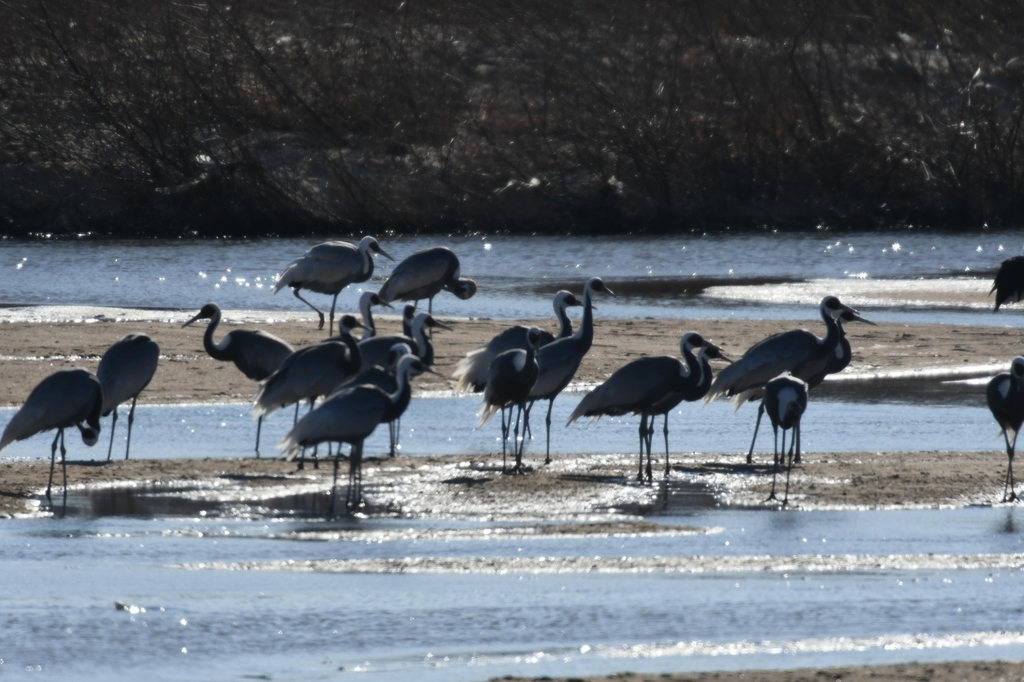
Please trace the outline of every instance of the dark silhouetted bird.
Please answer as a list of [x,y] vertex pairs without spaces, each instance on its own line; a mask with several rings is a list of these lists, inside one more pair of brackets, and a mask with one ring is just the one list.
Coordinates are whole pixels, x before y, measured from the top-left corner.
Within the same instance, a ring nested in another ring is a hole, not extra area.
[[107,461],[111,459],[114,434],[118,417],[117,409],[120,404],[130,399],[132,404],[128,416],[128,428],[125,460],[129,458],[133,421],[138,396],[149,384],[157,368],[159,356],[159,346],[147,334],[135,333],[127,335],[109,348],[101,358],[97,371],[97,377],[102,386],[104,398],[102,412],[102,417],[113,413]]
[[1000,373],[988,383],[986,393],[988,406],[1000,427],[1005,440],[1008,459],[1008,468],[1004,488],[1004,502],[1016,500],[1012,467],[1015,450],[1015,443],[1024,419],[1024,357],[1017,357],[1011,362],[1010,373]]

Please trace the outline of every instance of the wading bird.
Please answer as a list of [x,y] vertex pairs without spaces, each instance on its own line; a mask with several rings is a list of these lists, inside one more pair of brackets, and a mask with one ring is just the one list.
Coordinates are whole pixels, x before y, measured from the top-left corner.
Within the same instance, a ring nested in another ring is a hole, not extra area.
[[1000,427],[1005,440],[1008,459],[1008,468],[1004,486],[1004,503],[1018,499],[1015,493],[1012,466],[1015,450],[1015,443],[1024,419],[1024,357],[1015,357],[1011,364],[1009,373],[1000,373],[988,383],[986,393],[988,406]]
[[[820,374],[832,362],[841,339],[841,331],[837,318],[844,313],[852,320],[867,322],[857,311],[843,304],[834,296],[826,296],[819,305],[819,311],[827,330],[825,337],[821,338],[806,330],[792,330],[771,336],[754,345],[738,360],[718,374],[704,400],[705,404],[721,396],[731,397],[734,408],[738,410],[743,403],[762,396],[764,384],[783,373],[787,372],[804,381]],[[763,410],[759,408],[752,445],[747,458],[747,464],[752,462],[753,443],[756,438]]]
[[114,435],[118,418],[117,406],[131,399],[131,406],[128,417],[128,429],[125,459],[129,459],[132,428],[137,400],[140,393],[148,386],[157,368],[159,356],[159,346],[147,334],[133,333],[126,336],[112,345],[102,356],[97,371],[97,377],[101,384],[103,392],[102,417],[113,413],[107,461],[111,460]]
[[[234,330],[228,333],[216,344],[213,339],[214,333],[221,320],[222,312],[216,303],[208,303],[193,317],[182,326],[186,327],[201,319],[210,319],[204,335],[204,347],[207,353],[216,360],[233,362],[238,369],[249,379],[259,382],[268,378],[294,350],[289,344],[277,337],[260,330]],[[258,459],[260,455],[259,446],[262,416],[258,420],[255,451]]]
[[[397,418],[408,404],[411,393],[410,377],[415,373],[429,371],[416,356],[408,355],[400,359],[396,375],[398,387],[394,393],[388,393],[373,385],[361,385],[336,393],[301,419],[279,445],[289,459],[293,459],[300,449],[326,442],[351,443],[348,495],[346,499],[348,508],[353,509],[362,504],[361,469],[363,442],[380,423]],[[329,513],[333,514],[340,448],[336,458]]]
[[988,294],[996,293],[994,312],[998,312],[1001,305],[1019,302],[1024,296],[1024,256],[1015,256],[1000,263],[992,288]]
[[[775,432],[775,460],[779,460],[780,453],[778,441],[779,428],[783,430],[781,455],[784,461],[786,456],[785,431],[791,430],[797,459],[800,451],[800,423],[807,406],[807,384],[799,379],[787,373],[768,381],[765,385],[762,402]],[[787,506],[790,476],[794,460],[792,447],[787,466],[786,489],[782,506]],[[775,487],[778,466],[773,474],[772,488],[768,500],[776,500]]]
[[26,439],[38,433],[53,429],[58,430],[51,446],[51,464],[46,496],[52,509],[51,491],[58,440],[60,445],[63,480],[63,502],[65,509],[67,498],[66,451],[64,440],[64,429],[74,426],[79,429],[83,442],[88,446],[94,446],[98,440],[100,432],[100,417],[103,404],[102,385],[93,374],[83,369],[71,369],[57,372],[47,377],[34,388],[23,405],[7,425],[0,440],[0,452],[13,441]]
[[376,335],[376,328],[373,320],[371,306],[382,306],[392,308],[391,304],[386,304],[381,301],[376,293],[367,291],[360,296],[359,309],[363,319],[363,325],[364,331],[360,340],[365,340]]
[[[516,408],[513,447],[515,458],[515,464],[512,473],[522,473],[522,455],[526,439],[524,421],[523,440],[519,442],[519,425],[525,409],[525,404],[537,379],[538,373],[538,365],[536,355],[540,339],[540,329],[533,327],[527,331],[527,349],[511,349],[499,354],[490,364],[488,380],[485,387],[481,413],[477,427],[482,427],[496,411],[501,411],[502,422],[503,472],[506,468],[506,448],[509,429],[512,425],[512,411]],[[507,422],[505,409],[510,408]]]
[[[517,324],[495,336],[486,346],[482,346],[471,351],[458,363],[452,377],[457,381],[456,391],[482,392],[486,386],[490,364],[497,355],[508,350],[517,349],[526,349],[528,328]],[[559,332],[557,337],[546,331],[540,331],[540,346],[542,347],[557,339],[566,338],[573,334],[572,323],[565,309],[583,304],[571,293],[563,290],[555,294],[553,301],[553,307],[560,324]]]
[[529,396],[529,403],[527,407],[524,431],[529,428],[529,415],[535,401],[548,400],[549,404],[546,420],[546,455],[545,464],[550,463],[550,433],[551,413],[554,400],[573,378],[583,358],[590,349],[593,342],[593,311],[592,299],[595,292],[603,292],[614,297],[614,293],[606,287],[602,279],[597,276],[587,280],[584,290],[583,315],[579,330],[571,336],[554,341],[541,348],[537,355],[537,359],[539,370],[537,380]]
[[428,312],[432,314],[432,299],[442,290],[447,290],[463,300],[471,298],[477,292],[477,285],[472,279],[460,278],[460,265],[457,256],[447,247],[435,247],[419,251],[406,258],[396,266],[379,292],[381,300],[388,303],[396,300],[413,301],[416,305],[420,299],[428,299]]
[[425,330],[437,328],[451,331],[451,328],[437,321],[427,313],[418,313],[411,325],[411,337],[403,334],[397,334],[377,336],[361,341],[359,345],[362,358],[362,367],[367,368],[377,365],[384,366],[388,353],[395,344],[404,343],[410,347],[413,353],[422,360],[424,365],[431,367],[434,363],[434,347]]
[[617,370],[602,384],[586,395],[568,419],[567,426],[581,417],[591,417],[591,422],[605,415],[617,416],[631,413],[641,415],[639,430],[640,452],[638,475],[640,481],[644,480],[643,452],[646,445],[647,451],[646,479],[652,481],[651,448],[655,417],[659,414],[665,415],[664,429],[666,453],[665,476],[669,474],[667,413],[683,400],[694,401],[703,397],[711,384],[711,370],[708,357],[728,360],[717,347],[695,332],[688,332],[680,339],[680,351],[684,361],[668,356],[643,357],[632,361]]
[[[399,343],[392,347],[388,354],[385,365],[375,365],[371,367],[361,369],[357,374],[336,389],[336,393],[358,385],[367,384],[376,386],[388,393],[393,393],[397,388],[397,382],[395,375],[399,359],[405,355],[413,355],[410,347],[404,343]],[[400,449],[400,416],[394,420],[389,422],[389,439],[390,443],[389,456],[394,457]]]
[[348,242],[340,241],[324,242],[309,249],[305,254],[288,265],[273,289],[273,294],[286,286],[291,287],[295,296],[315,311],[319,317],[319,329],[324,328],[324,314],[299,294],[302,289],[333,296],[328,327],[329,335],[333,327],[333,321],[338,294],[349,284],[365,282],[372,276],[374,268],[373,255],[380,254],[390,259],[395,260],[380,247],[376,239],[367,236],[362,239],[358,246]]
[[339,335],[316,344],[295,351],[282,362],[277,370],[261,383],[254,402],[253,414],[256,419],[268,416],[278,409],[307,400],[312,405],[317,398],[327,395],[359,371],[361,362],[358,344],[351,336],[352,331],[363,326],[351,315],[343,315],[339,322]]
[[412,330],[412,323],[416,316],[416,308],[412,304],[408,304],[403,307],[402,326],[402,334],[408,337],[412,338],[413,335]]

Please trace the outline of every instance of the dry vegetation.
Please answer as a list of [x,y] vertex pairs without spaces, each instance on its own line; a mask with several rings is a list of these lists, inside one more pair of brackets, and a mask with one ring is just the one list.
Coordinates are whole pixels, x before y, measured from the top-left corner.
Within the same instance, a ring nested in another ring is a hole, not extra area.
[[117,0],[0,0],[0,128],[0,233],[155,235],[293,234],[322,231],[455,230],[603,231],[880,225],[904,222],[957,227],[1012,221],[1021,211],[1022,161],[1016,151],[1024,109],[1024,5],[1012,3],[917,0],[900,3],[725,0],[639,3],[616,0],[535,1],[246,0],[170,3]]

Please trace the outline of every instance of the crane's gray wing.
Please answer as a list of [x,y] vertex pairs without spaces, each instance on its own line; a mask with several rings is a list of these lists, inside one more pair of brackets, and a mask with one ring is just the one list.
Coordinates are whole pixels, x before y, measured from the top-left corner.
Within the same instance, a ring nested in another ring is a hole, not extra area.
[[277,370],[287,357],[294,353],[294,348],[279,338],[260,330],[236,330],[229,333],[221,343],[234,353],[234,364],[249,378],[256,381],[264,380]]
[[805,330],[792,330],[771,336],[754,345],[738,360],[719,372],[703,402],[707,403],[722,395],[731,396],[762,387],[766,382],[806,361],[814,351],[818,340],[812,333]]
[[278,445],[290,457],[301,447],[329,441],[350,443],[360,441],[369,436],[383,418],[390,403],[389,397],[377,388],[369,386],[356,386],[351,389],[340,392],[303,417]]
[[526,327],[517,325],[503,331],[491,339],[486,346],[480,347],[471,351],[462,359],[458,362],[452,376],[456,381],[456,391],[460,392],[470,390],[474,392],[479,392],[483,390],[487,383],[490,364],[500,353],[514,349],[525,349],[527,345],[527,335],[528,331]]
[[361,273],[363,268],[363,258],[354,244],[341,241],[332,241],[319,244],[310,249],[301,257],[293,261],[288,265],[273,289],[275,293],[282,288],[293,285],[302,287],[318,293],[333,293],[337,284]]
[[377,336],[358,342],[361,361],[361,368],[366,369],[377,365],[382,366],[386,364],[388,353],[394,345],[401,343],[407,344],[414,354],[418,356],[419,350],[417,342],[406,335],[394,334],[393,335]]
[[454,254],[446,249],[427,249],[426,250],[415,253],[404,260],[396,266],[378,294],[382,301],[388,303],[401,299],[411,292],[435,286],[439,289],[442,282],[446,281],[452,274],[452,269],[458,267],[457,260],[453,262]]
[[111,346],[104,354],[100,361],[97,371],[97,376],[102,386],[104,398],[102,414],[106,415],[118,405],[138,395],[150,382],[157,368],[159,356],[159,347],[151,338],[144,334],[130,334]]
[[530,399],[549,399],[565,388],[574,376],[584,355],[574,338],[569,337],[564,339],[557,340],[543,347],[538,351],[537,358],[539,369],[537,380],[530,394]]
[[596,419],[603,415],[620,415],[632,412],[640,412],[671,393],[674,381],[683,369],[682,363],[678,359],[666,356],[640,358],[629,363],[618,369],[603,383],[585,396],[569,418],[567,425],[584,416],[589,416]]
[[256,396],[253,411],[254,418],[272,414],[278,408],[307,399],[325,395],[334,389],[345,377],[340,368],[347,356],[347,348],[340,342],[325,341],[317,345],[301,349],[290,355],[273,374],[263,382]]
[[96,377],[85,370],[77,369],[58,372],[47,377],[35,387],[22,407],[11,419],[0,438],[0,451],[13,441],[22,440],[49,429],[71,426],[86,420],[94,410],[97,402],[102,403],[102,389]]

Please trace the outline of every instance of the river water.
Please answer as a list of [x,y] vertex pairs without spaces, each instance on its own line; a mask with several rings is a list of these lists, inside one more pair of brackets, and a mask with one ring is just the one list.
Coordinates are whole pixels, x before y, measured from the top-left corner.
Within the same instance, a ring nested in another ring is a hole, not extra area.
[[[244,514],[227,514],[218,498],[169,490],[140,504],[149,491],[98,493],[73,490],[68,518],[0,519],[0,677],[101,680],[132,673],[173,680],[485,680],[501,676],[717,670],[1024,657],[1024,511],[1014,506],[896,511],[774,511],[724,508],[713,491],[679,475],[665,485],[666,506],[647,518],[663,525],[693,527],[696,532],[630,536],[501,537],[487,532],[506,522],[448,517],[320,519],[297,494],[290,509],[248,508]],[[602,316],[814,318],[822,292],[836,293],[874,319],[1021,326],[1023,317],[1012,310],[992,316],[986,295],[998,261],[1024,252],[1023,235],[1010,232],[964,236],[905,232],[665,238],[406,238],[380,241],[397,259],[439,242],[453,248],[482,291],[468,302],[441,295],[434,309],[443,315],[503,318],[549,316],[551,292],[598,274],[619,285],[621,298],[598,302]],[[157,320],[214,300],[243,320],[313,318],[287,291],[271,296],[270,287],[289,261],[314,243],[307,240],[1,243],[0,320],[82,319],[99,314]],[[991,450],[994,468],[1006,463],[978,381],[939,384],[898,399],[829,381],[807,412],[804,449],[817,452]],[[133,454],[143,458],[248,456],[254,428],[247,404],[140,407],[133,436]],[[497,423],[474,429],[478,398],[439,393],[417,396],[401,424],[404,455],[496,453]],[[745,453],[755,411],[682,404],[670,419],[673,453]],[[563,427],[582,394],[569,392],[555,401],[552,453],[561,459],[634,453],[637,420],[626,418]],[[0,461],[48,457],[49,437],[41,436],[8,447]],[[289,410],[267,420],[263,450],[268,453],[292,423]],[[71,438],[70,458],[103,457],[107,432],[93,452]],[[527,460],[543,449],[543,423],[536,417]],[[397,572],[394,562],[420,561],[422,573]],[[367,441],[368,451],[383,452],[386,431]],[[393,264],[379,258],[375,289]],[[338,307],[350,310],[358,291],[346,291]],[[759,451],[771,452],[770,431]]]

